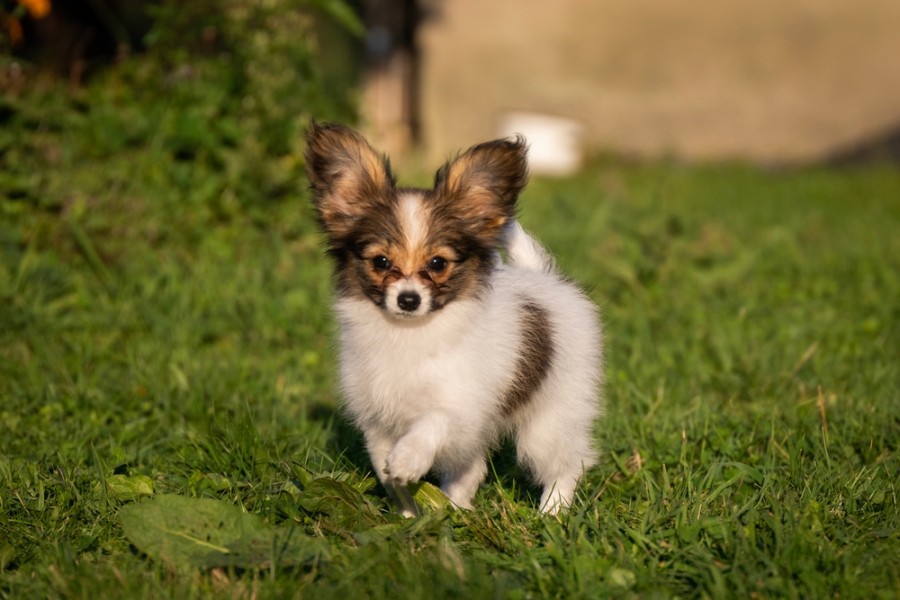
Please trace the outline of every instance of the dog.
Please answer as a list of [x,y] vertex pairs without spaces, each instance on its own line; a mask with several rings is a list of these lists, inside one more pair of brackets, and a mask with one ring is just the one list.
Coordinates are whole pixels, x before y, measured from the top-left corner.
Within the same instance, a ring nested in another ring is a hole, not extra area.
[[487,456],[505,435],[515,440],[518,460],[543,488],[539,509],[553,514],[571,505],[578,479],[597,460],[592,431],[601,408],[599,393],[602,376],[601,326],[596,308],[583,292],[559,273],[551,256],[515,221],[517,200],[527,181],[526,141],[520,136],[475,145],[437,170],[432,190],[398,187],[388,159],[376,152],[361,135],[343,125],[311,123],[307,133],[306,165],[313,202],[334,265],[336,318],[339,325],[340,382],[348,415],[362,432],[376,475],[406,515],[417,514],[408,487],[431,471],[439,475],[442,491],[457,508],[472,509],[474,496],[487,473]]

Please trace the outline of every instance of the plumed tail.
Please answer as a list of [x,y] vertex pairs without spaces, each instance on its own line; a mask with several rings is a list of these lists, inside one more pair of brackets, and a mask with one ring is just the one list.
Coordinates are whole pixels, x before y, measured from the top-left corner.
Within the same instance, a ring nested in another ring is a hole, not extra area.
[[533,237],[526,233],[517,221],[512,221],[505,229],[505,247],[508,261],[510,265],[531,270],[555,273],[556,267],[554,259]]

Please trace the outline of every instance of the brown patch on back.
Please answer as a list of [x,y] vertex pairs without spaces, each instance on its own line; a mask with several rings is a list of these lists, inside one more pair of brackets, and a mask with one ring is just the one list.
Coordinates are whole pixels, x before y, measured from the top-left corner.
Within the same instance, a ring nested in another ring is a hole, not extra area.
[[502,401],[502,410],[505,415],[509,415],[526,405],[548,375],[554,352],[552,337],[552,330],[547,311],[529,299],[526,299],[520,307],[519,323],[522,334],[519,344],[519,355],[511,387],[507,390]]

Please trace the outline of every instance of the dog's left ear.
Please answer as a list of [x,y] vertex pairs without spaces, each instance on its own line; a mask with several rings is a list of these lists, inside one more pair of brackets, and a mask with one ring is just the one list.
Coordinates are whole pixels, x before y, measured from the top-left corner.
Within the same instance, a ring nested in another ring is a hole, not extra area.
[[524,138],[520,136],[515,138],[496,140],[474,146],[439,170],[435,178],[435,190],[439,199],[452,205],[454,213],[465,219],[474,228],[490,236],[498,235],[506,223],[514,217],[518,195],[527,183],[527,146]]

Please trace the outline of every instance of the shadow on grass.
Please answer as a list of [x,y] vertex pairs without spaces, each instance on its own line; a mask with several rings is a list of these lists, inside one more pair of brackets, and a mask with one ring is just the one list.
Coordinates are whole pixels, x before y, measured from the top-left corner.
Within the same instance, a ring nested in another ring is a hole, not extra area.
[[542,490],[540,486],[536,485],[533,478],[517,461],[516,448],[512,439],[504,438],[498,449],[489,456],[489,471],[487,483],[491,484],[495,483],[499,484],[512,501],[519,504],[538,506]]
[[340,409],[326,403],[316,403],[309,409],[309,420],[326,424],[331,433],[326,446],[327,454],[331,456],[338,456],[342,458],[341,462],[347,463],[347,467],[362,473],[371,473],[374,477],[374,471],[370,462],[362,433],[352,426]]

